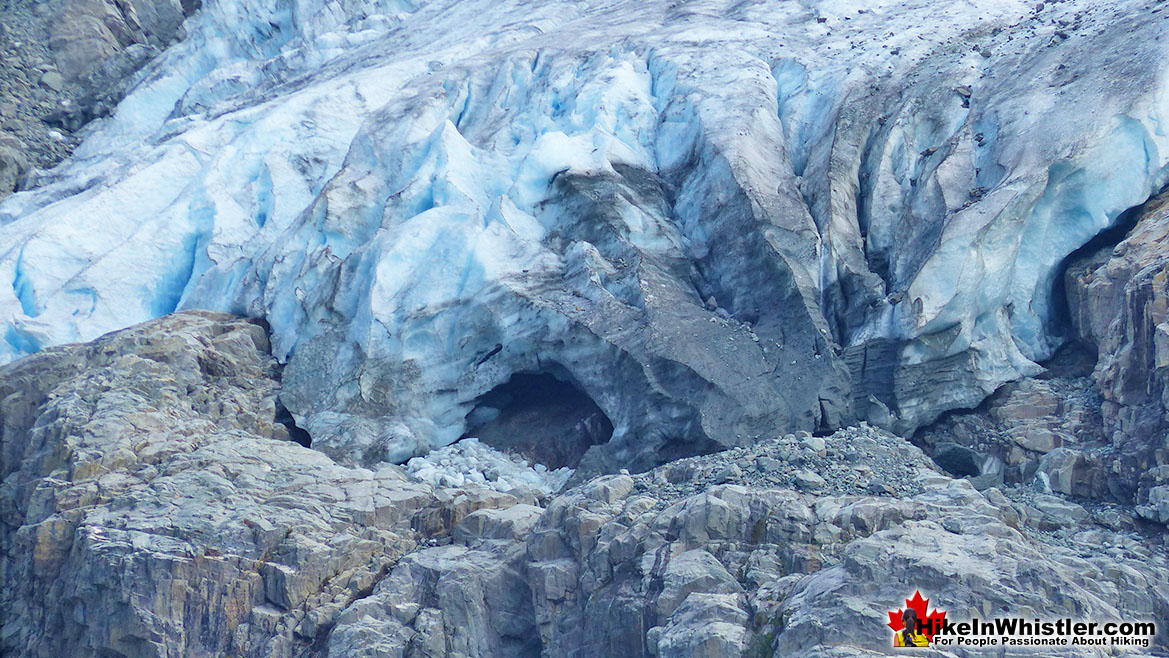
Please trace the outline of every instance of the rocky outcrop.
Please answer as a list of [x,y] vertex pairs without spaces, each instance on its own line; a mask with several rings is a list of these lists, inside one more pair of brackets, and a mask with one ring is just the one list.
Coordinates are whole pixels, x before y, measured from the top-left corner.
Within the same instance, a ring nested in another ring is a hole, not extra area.
[[1047,364],[1048,370],[1041,376],[1005,385],[975,410],[955,413],[921,430],[914,438],[944,470],[955,476],[968,478],[979,489],[1011,484],[1023,484],[1078,497],[1131,501],[1131,497],[1122,493],[1125,487],[1113,468],[1113,445],[1103,425],[1102,400],[1091,375],[1094,356],[1077,347],[1069,347]]
[[1045,617],[1163,619],[1169,612],[1169,556],[1158,536],[1145,537],[1125,509],[1099,503],[1087,508],[1059,496],[1009,487],[979,491],[939,472],[922,452],[903,439],[863,425],[826,436],[784,435],[744,448],[674,462],[643,474],[602,476],[553,497],[520,486],[501,491],[489,483],[434,487],[391,465],[350,468],[289,439],[287,428],[275,421],[281,376],[261,323],[218,314],[189,311],[104,337],[90,344],[51,348],[0,370],[4,623],[0,649],[19,656],[467,656],[605,656],[878,655],[892,652],[886,616],[917,588],[935,593],[934,603],[954,617],[1016,612]]
[[1166,281],[1169,276],[1169,255],[1165,248],[1169,235],[1169,196],[1163,194],[1138,211],[1134,228],[1117,244],[1106,246],[1071,263],[1065,275],[1072,321],[1080,338],[1100,353],[1093,377],[1104,399],[1102,407],[1105,427],[1115,451],[1114,470],[1121,476],[1126,495],[1135,496],[1145,517],[1169,523],[1169,446],[1165,442],[1169,396],[1166,380],[1169,364],[1169,323],[1166,316],[1169,303]]
[[1103,505],[1089,510],[1060,497],[1017,489],[977,491],[967,483],[938,473],[920,451],[901,439],[867,428],[856,428],[823,439],[788,437],[707,457],[682,460],[639,476],[603,476],[553,499],[544,512],[528,507],[474,513],[462,522],[451,545],[424,549],[403,559],[368,597],[341,614],[327,644],[328,655],[610,656],[875,655],[891,653],[886,612],[916,587],[938,592],[950,615],[980,617],[1025,609],[1039,616],[1079,615],[1156,617],[1169,603],[1162,593],[1164,548],[1156,539],[1143,539],[1121,509]]
[[433,488],[388,465],[376,470],[345,468],[289,439],[286,427],[274,422],[279,368],[268,352],[268,338],[262,324],[218,314],[186,313],[100,339],[92,344],[49,349],[0,371],[1,446],[4,468],[0,499],[3,528],[3,653],[31,657],[81,656],[294,655],[327,629],[330,616],[367,592],[399,557],[417,546],[421,533],[443,533],[477,507],[516,503],[514,496],[468,489],[436,497]]
[[[1,653],[35,658],[350,657],[380,658],[845,656],[890,654],[888,614],[919,588],[953,616],[1150,620],[1169,618],[1167,387],[1169,86],[1166,6],[1151,0],[897,4],[633,1],[609,3],[442,0],[70,0],[52,4],[8,0],[0,22],[0,195],[30,186],[0,202],[0,364],[0,403]],[[1098,355],[1087,370],[1055,353],[1069,338]],[[79,127],[107,114],[63,167],[36,174],[72,150]],[[1117,246],[1094,245],[1139,219]],[[1165,628],[1147,652],[1166,652]]]
[[1122,224],[1069,259],[1060,291],[1065,292],[1073,343],[1051,362],[1043,375],[1004,386],[974,411],[954,414],[919,432],[915,438],[951,474],[969,477],[980,489],[1006,483],[1029,483],[1067,495],[1136,503],[1138,512],[1149,521],[1168,522],[1169,469],[1164,438],[1169,400],[1165,385],[1169,328],[1164,314],[1168,303],[1164,283],[1169,264],[1164,248],[1169,231],[1169,198],[1164,193],[1126,215]]
[[0,197],[38,183],[27,178],[36,168],[49,169],[69,154],[81,140],[80,129],[94,119],[110,114],[132,84],[134,72],[172,43],[184,37],[183,21],[201,6],[201,0],[66,0],[50,3],[21,0],[7,0],[0,5],[0,129]]

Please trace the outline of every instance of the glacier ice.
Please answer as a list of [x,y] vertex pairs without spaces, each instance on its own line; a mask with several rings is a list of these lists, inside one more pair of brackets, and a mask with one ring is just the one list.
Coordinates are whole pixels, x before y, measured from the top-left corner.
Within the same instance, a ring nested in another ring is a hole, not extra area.
[[553,373],[590,396],[614,423],[613,440],[587,457],[584,469],[645,468],[672,456],[743,444],[776,431],[825,429],[864,418],[905,432],[951,408],[972,406],[1003,382],[1035,372],[1062,340],[1049,292],[1066,256],[1169,181],[1169,70],[1165,70],[1167,12],[1148,0],[1047,3],[893,0],[832,2],[371,0],[213,0],[187,22],[188,37],[143,70],[115,115],[96,124],[72,158],[0,206],[0,356],[4,362],[49,345],[82,340],[182,308],[211,308],[267,318],[275,351],[286,362],[284,402],[319,444],[335,454],[403,461],[459,439],[477,398],[517,373]]

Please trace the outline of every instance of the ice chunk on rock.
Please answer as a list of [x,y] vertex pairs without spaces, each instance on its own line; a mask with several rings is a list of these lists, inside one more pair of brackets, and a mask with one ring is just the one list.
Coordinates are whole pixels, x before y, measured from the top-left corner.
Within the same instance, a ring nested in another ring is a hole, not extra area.
[[519,458],[499,452],[473,438],[468,438],[448,446],[434,450],[425,456],[412,458],[405,465],[406,470],[422,480],[438,487],[460,487],[471,483],[504,492],[517,490],[545,495],[557,492],[569,481],[574,469],[564,468],[550,470],[541,464],[531,464]]

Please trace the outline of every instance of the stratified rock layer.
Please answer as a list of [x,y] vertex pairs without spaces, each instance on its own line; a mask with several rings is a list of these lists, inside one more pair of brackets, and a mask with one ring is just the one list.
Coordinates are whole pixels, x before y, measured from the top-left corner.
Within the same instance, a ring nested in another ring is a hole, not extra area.
[[[285,655],[313,637],[316,620],[309,611],[342,607],[369,588],[397,557],[416,546],[410,518],[419,510],[438,503],[430,486],[409,479],[393,466],[377,471],[340,467],[324,455],[291,442],[285,427],[274,423],[278,367],[269,354],[265,327],[221,314],[187,313],[108,336],[88,345],[51,348],[0,371],[3,471],[3,653],[31,657],[88,656]],[[433,517],[453,523],[477,507],[464,496]]]
[[[1160,535],[1146,537],[1127,509],[1101,504],[1087,508],[1058,496],[1017,489],[980,491],[940,473],[918,448],[880,430],[859,426],[822,437],[790,435],[704,457],[680,460],[641,475],[606,475],[551,498],[523,486],[503,492],[479,485],[436,489],[385,463],[375,470],[347,467],[288,439],[286,427],[275,423],[280,376],[262,325],[225,315],[187,312],[103,337],[90,344],[52,348],[0,369],[4,617],[0,651],[20,656],[184,657],[189,656],[450,657],[684,657],[877,655],[893,653],[886,616],[919,588],[953,619],[1013,614],[1049,618],[1161,620],[1169,613],[1169,563]],[[1070,648],[1044,655],[1093,655]]]
[[1100,355],[1093,376],[1103,398],[1104,424],[1116,454],[1105,464],[1120,478],[1125,496],[1135,496],[1145,517],[1164,523],[1169,522],[1169,427],[1166,414],[1169,409],[1169,389],[1166,385],[1169,362],[1169,249],[1169,195],[1162,195],[1140,210],[1136,225],[1118,244],[1108,246],[1069,264],[1066,277],[1071,317],[1080,338],[1095,347]]

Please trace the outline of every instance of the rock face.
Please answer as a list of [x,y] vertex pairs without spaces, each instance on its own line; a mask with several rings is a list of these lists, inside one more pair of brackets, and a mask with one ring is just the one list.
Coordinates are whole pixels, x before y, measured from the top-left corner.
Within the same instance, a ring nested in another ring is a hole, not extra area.
[[170,44],[184,37],[183,21],[200,7],[201,0],[66,0],[50,3],[22,0],[6,0],[0,4],[0,142],[0,197],[37,183],[37,178],[27,179],[33,168],[50,168],[67,156],[80,141],[79,129],[94,119],[110,114],[133,82],[133,74]]
[[[1149,0],[969,3],[964,0],[799,1],[245,0],[0,0],[0,196],[0,253],[0,508],[0,654],[36,658],[349,658],[860,656],[892,653],[888,616],[919,588],[955,618],[1005,616],[1143,621],[1169,619],[1169,386],[1169,196],[1169,68],[1169,6]],[[1167,629],[1135,654],[1164,654]],[[1070,646],[1050,655],[1096,655]]]
[[[286,428],[274,422],[279,367],[269,355],[266,330],[257,323],[215,314],[187,313],[109,336],[88,345],[51,348],[0,371],[3,470],[4,586],[3,653],[24,656],[82,656],[285,655],[310,642],[329,613],[362,595],[400,555],[417,545],[410,518],[418,510],[437,504],[431,488],[390,467],[376,471],[340,467],[322,454],[290,442]],[[462,515],[475,509],[464,495]]]
[[[585,395],[612,425],[611,439],[580,456],[583,471],[644,470],[671,458],[751,443],[773,431],[828,431],[863,419],[905,434],[950,409],[972,407],[1005,382],[1036,373],[1064,338],[1051,292],[1066,257],[1163,186],[1169,173],[1169,78],[1146,63],[1168,56],[1166,8],[1150,1],[969,4],[965,2],[804,3],[643,1],[614,3],[363,0],[218,0],[186,21],[188,36],[151,63],[114,115],[97,126],[71,162],[0,206],[0,266],[1,360],[10,360],[48,345],[85,339],[182,308],[212,308],[268,319],[284,374],[284,403],[329,454],[356,464],[373,454],[398,463],[466,435],[475,409],[516,376],[553,377]],[[156,2],[159,25],[194,7]],[[70,10],[86,26],[96,14]]]
[[1114,471],[1120,474],[1125,493],[1136,496],[1145,517],[1165,523],[1169,520],[1169,445],[1166,441],[1166,414],[1169,407],[1169,390],[1166,386],[1166,368],[1169,364],[1169,326],[1166,315],[1169,303],[1165,280],[1169,274],[1169,255],[1164,247],[1169,236],[1169,195],[1163,194],[1139,210],[1135,227],[1117,245],[1105,247],[1070,264],[1066,276],[1071,316],[1079,337],[1097,349],[1100,356],[1093,375],[1104,401],[1102,406],[1105,428],[1116,452]]
[[[789,435],[704,457],[681,460],[642,474],[601,476],[551,498],[535,490],[431,486],[392,466],[349,468],[292,441],[275,418],[281,377],[262,324],[218,314],[187,312],[103,337],[93,343],[50,348],[0,370],[4,616],[0,651],[18,656],[255,656],[676,657],[880,655],[893,652],[886,615],[920,587],[955,618],[1014,612],[1048,618],[1163,619],[1169,612],[1169,556],[1159,536],[1145,536],[1124,509],[1102,504],[1086,508],[1061,497],[1011,488],[980,491],[940,473],[922,452],[904,440],[866,426],[823,437]],[[1057,655],[1093,655],[1070,648]]]
[[1067,495],[1097,499],[1132,501],[1131,488],[1114,468],[1115,446],[1103,423],[1102,400],[1092,376],[1094,356],[1073,345],[1048,364],[1049,369],[1042,376],[1005,385],[975,410],[952,415],[920,431],[915,438],[941,467],[953,475],[968,477],[979,490],[1009,484],[1032,484]]
[[1169,299],[1164,288],[1169,262],[1165,247],[1169,234],[1169,196],[1163,191],[1147,203],[1132,210],[1117,229],[1101,236],[1068,260],[1061,288],[1066,295],[1071,335],[1077,344],[1049,364],[1051,369],[1040,378],[1008,384],[989,398],[977,411],[951,416],[920,433],[918,439],[938,462],[954,475],[969,476],[980,489],[1006,483],[1027,483],[1038,477],[1040,487],[1068,495],[1135,503],[1140,516],[1159,523],[1169,523],[1169,453],[1165,439],[1169,395],[1166,391],[1165,368],[1169,363],[1169,324],[1165,323]]

